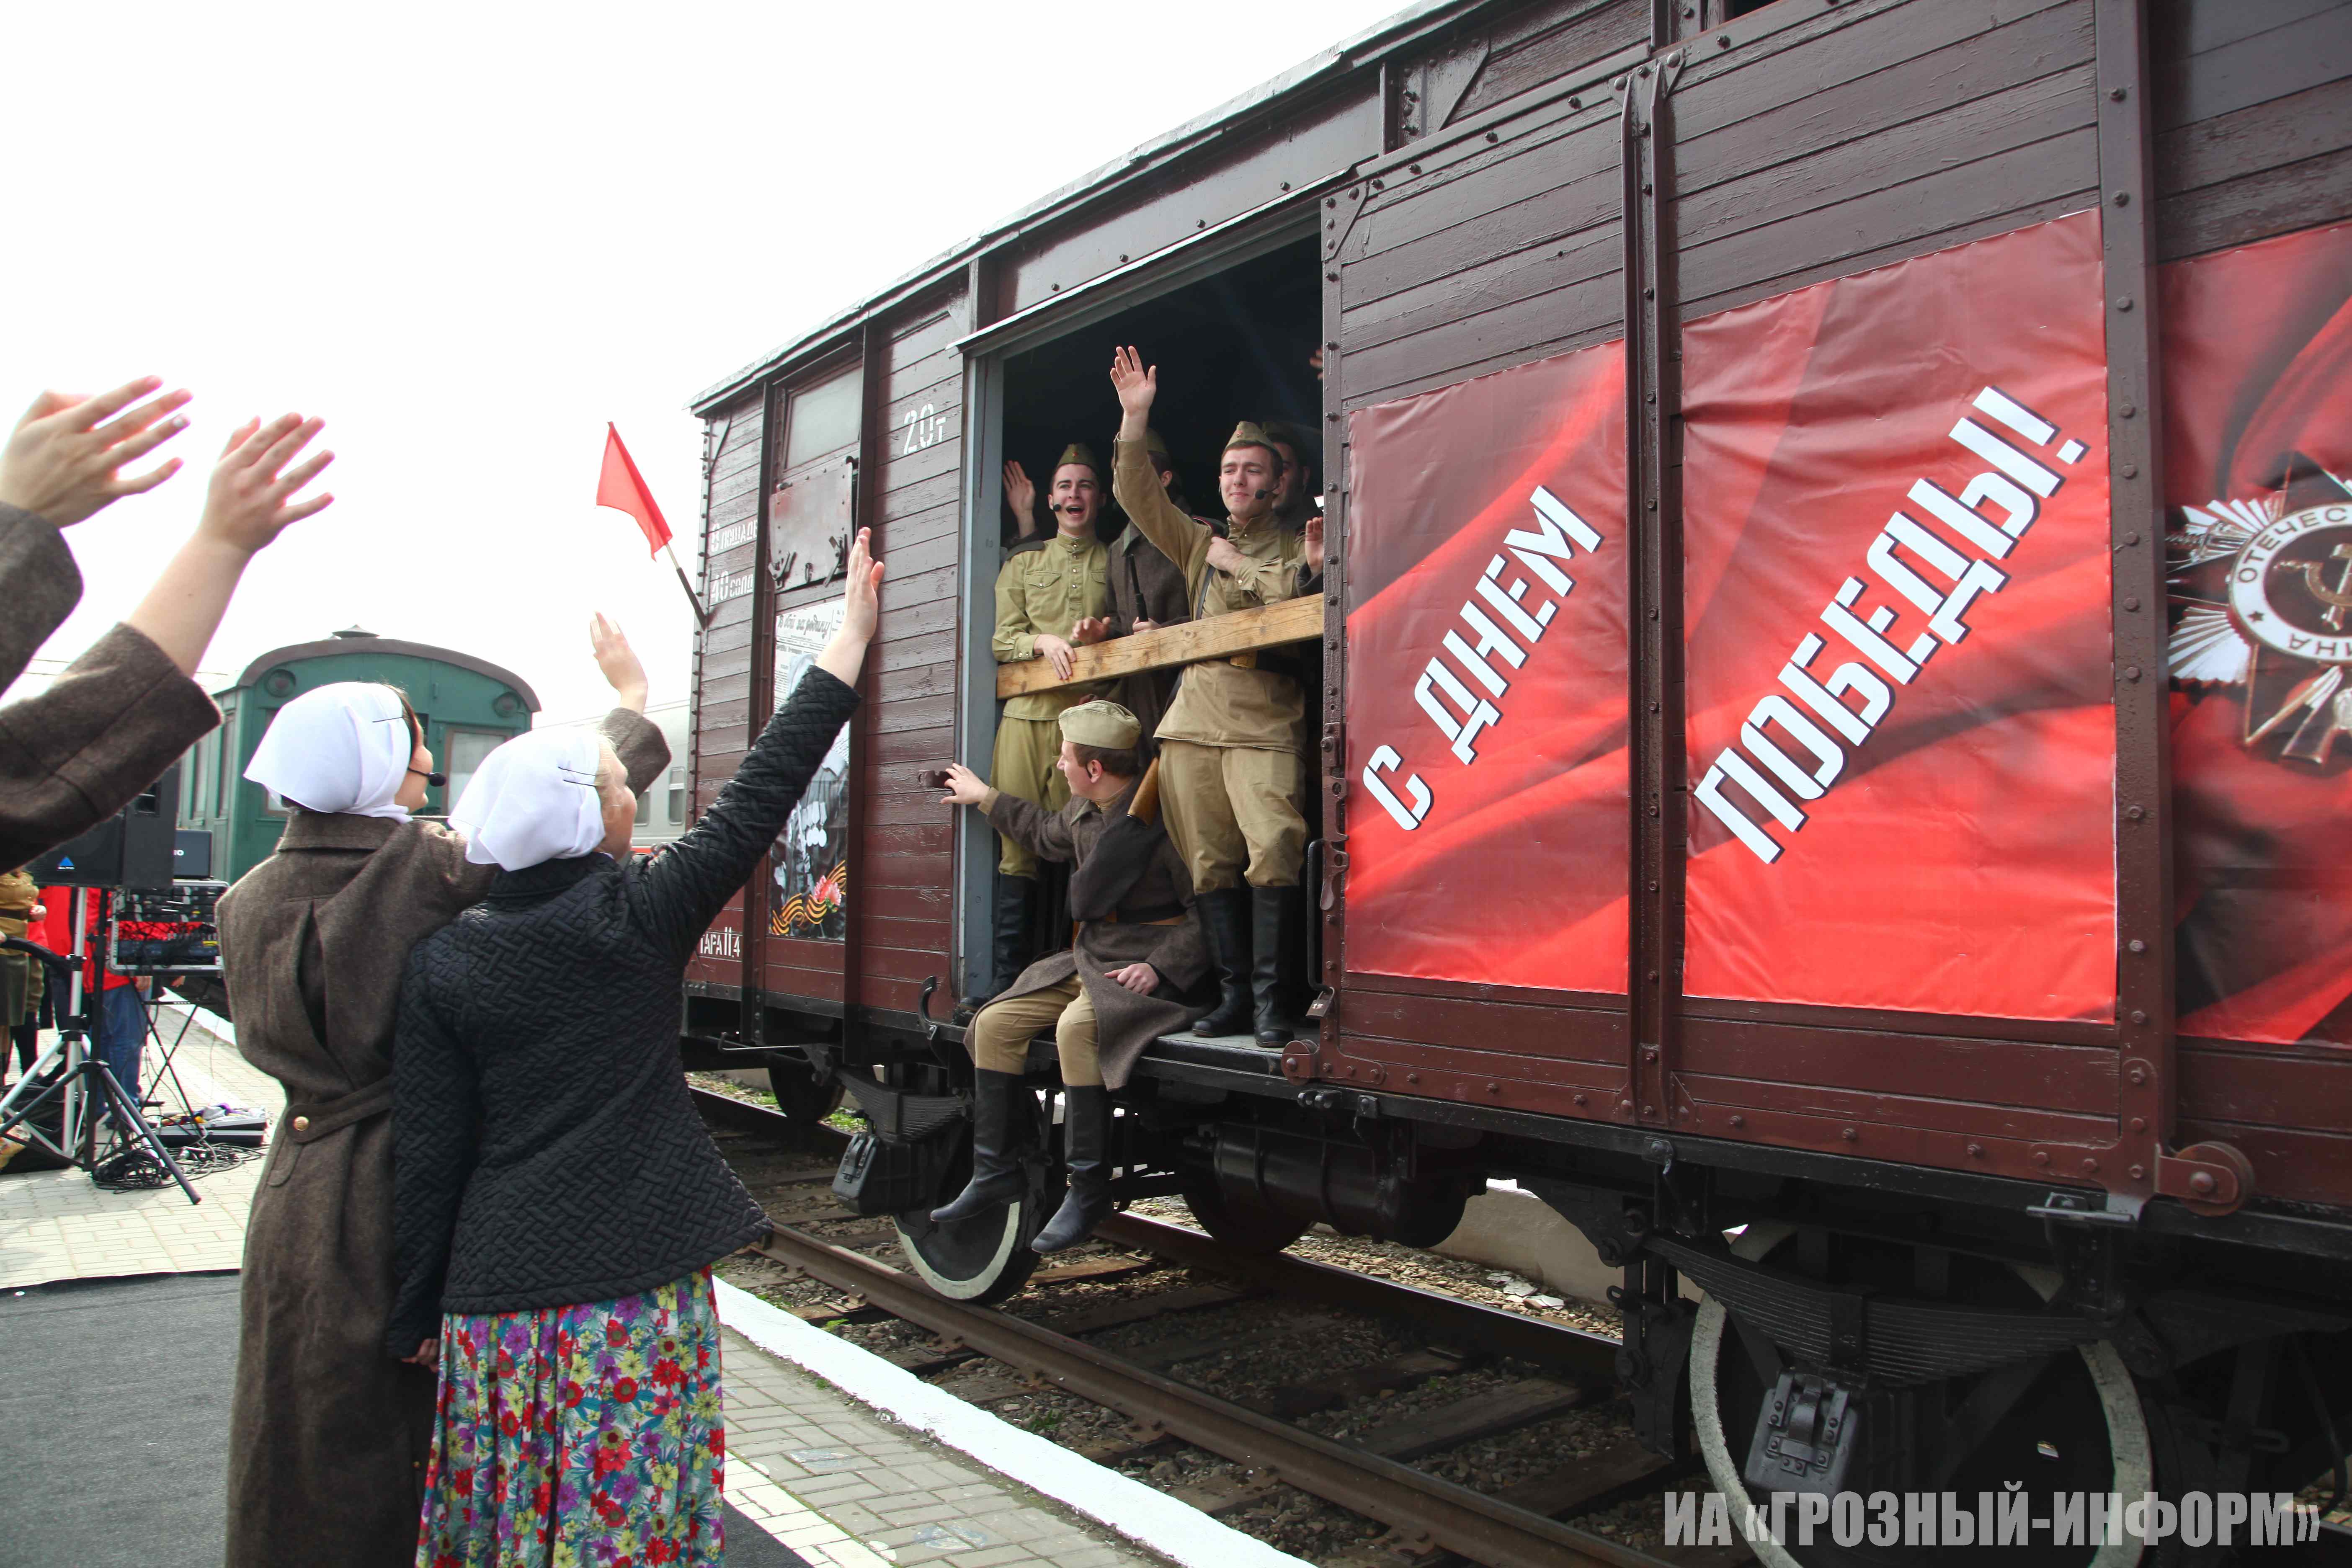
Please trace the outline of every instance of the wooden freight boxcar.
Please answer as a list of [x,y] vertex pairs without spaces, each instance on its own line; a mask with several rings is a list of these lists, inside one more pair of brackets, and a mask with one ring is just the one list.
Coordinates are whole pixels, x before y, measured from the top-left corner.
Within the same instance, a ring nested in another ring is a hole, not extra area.
[[[2119,1491],[2301,1484],[2352,1431],[2352,6],[2316,0],[1445,0],[1406,14],[1041,202],[708,390],[707,630],[698,647],[695,789],[705,805],[826,628],[847,530],[868,522],[891,569],[865,705],[772,860],[703,942],[685,1021],[691,1053],[780,1062],[779,1090],[805,1114],[846,1085],[871,1124],[845,1178],[941,1290],[985,1299],[1020,1285],[1044,1189],[982,1224],[934,1227],[926,1212],[961,1181],[962,1057],[946,1004],[987,942],[988,838],[920,781],[950,757],[985,763],[997,710],[990,589],[1013,535],[998,471],[1111,432],[1110,349],[1132,342],[1162,369],[1159,419],[1198,494],[1236,416],[1301,416],[1323,432],[1332,557],[1321,602],[1313,1029],[1283,1049],[1170,1037],[1123,1094],[1123,1193],[1183,1193],[1219,1236],[1278,1247],[1312,1220],[1427,1245],[1488,1176],[1538,1190],[1625,1268],[1626,1373],[1646,1436],[1668,1452],[1695,1440],[1720,1486]],[[1161,632],[1093,658],[1169,658]]]

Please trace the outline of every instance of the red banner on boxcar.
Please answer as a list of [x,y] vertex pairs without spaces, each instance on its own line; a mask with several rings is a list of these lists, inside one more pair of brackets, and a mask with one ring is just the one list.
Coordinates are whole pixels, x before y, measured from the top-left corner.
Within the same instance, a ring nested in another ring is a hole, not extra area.
[[2161,273],[2167,501],[2173,589],[2171,651],[2179,1031],[2185,1035],[2271,1043],[2352,1043],[2352,711],[2344,675],[2352,655],[2352,225],[2336,226],[2171,265]]
[[1347,712],[1350,801],[1346,954],[1350,972],[1622,994],[1626,988],[1628,812],[1624,374],[1622,343],[1613,342],[1356,412],[1351,417]]
[[1684,462],[1689,820],[1685,992],[1708,997],[2014,1018],[2107,1020],[2115,1005],[2114,762],[2103,309],[2098,216],[2095,211],[1823,283],[1686,325]]

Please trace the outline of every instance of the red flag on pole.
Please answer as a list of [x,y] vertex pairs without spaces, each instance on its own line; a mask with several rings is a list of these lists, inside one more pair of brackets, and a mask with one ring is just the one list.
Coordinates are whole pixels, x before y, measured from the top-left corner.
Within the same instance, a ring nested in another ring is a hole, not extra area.
[[608,434],[596,495],[596,505],[616,509],[634,516],[647,539],[650,553],[657,554],[671,541],[671,531],[615,429],[608,421]]
[[667,553],[694,610],[698,624],[707,627],[709,618],[671,545],[672,532],[613,425],[608,422],[608,434],[596,495],[596,504],[625,511],[638,522],[654,554]]

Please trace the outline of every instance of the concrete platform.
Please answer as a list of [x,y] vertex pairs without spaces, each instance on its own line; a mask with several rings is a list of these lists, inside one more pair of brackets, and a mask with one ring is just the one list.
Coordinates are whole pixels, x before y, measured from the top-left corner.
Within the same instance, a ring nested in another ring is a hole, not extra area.
[[[236,1356],[236,1279],[247,1215],[262,1165],[259,1159],[196,1180],[205,1202],[192,1206],[176,1187],[130,1194],[102,1193],[79,1170],[0,1175],[0,1462],[13,1501],[0,1563],[71,1563],[79,1568],[210,1568],[221,1562],[225,1487],[222,1448]],[[730,1327],[723,1348],[728,1425],[728,1559],[738,1568],[877,1568],[939,1563],[967,1568],[1146,1568],[1163,1560],[973,1458],[886,1416],[796,1364],[766,1352]],[[276,1085],[236,1055],[230,1027],[202,1014],[175,1059],[190,1097],[280,1111]],[[822,1336],[843,1352],[866,1356],[847,1342]]]

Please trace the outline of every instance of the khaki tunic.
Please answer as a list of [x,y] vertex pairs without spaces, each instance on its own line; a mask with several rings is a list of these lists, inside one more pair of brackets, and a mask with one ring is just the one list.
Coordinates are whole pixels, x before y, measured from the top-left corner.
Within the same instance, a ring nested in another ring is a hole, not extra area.
[[[39,694],[0,707],[0,868],[22,866],[110,816],[157,780],[171,763],[218,723],[219,713],[208,697],[149,637],[126,625],[116,625]],[[14,680],[81,597],[81,576],[58,529],[36,514],[0,504],[0,688]]]
[[[1108,547],[1091,534],[1077,540],[1058,533],[1034,545],[1017,547],[1000,570],[995,587],[996,618],[992,647],[999,664],[1022,662],[1038,657],[1034,642],[1041,634],[1069,639],[1079,619],[1105,616],[1109,609]],[[1073,683],[1046,690],[1022,693],[1005,701],[1005,717],[1051,721],[1066,709],[1104,693],[1103,683]]]
[[[350,1568],[405,1568],[413,1562],[434,1415],[436,1373],[385,1358],[381,1346],[396,1285],[393,1226],[392,1055],[396,1006],[409,949],[486,894],[498,868],[467,864],[460,837],[434,823],[297,811],[274,853],[224,894],[217,911],[225,974],[241,1055],[281,1083],[289,1100],[250,1211],[244,1258],[239,1352],[228,1436],[226,1561],[230,1568],[333,1563]],[[638,714],[616,710],[603,723],[636,791],[648,787],[669,761],[659,730]]]
[[[1041,992],[1078,977],[1096,1014],[1100,1080],[1114,1089],[1125,1085],[1136,1059],[1152,1038],[1186,1028],[1201,1011],[1163,994],[1139,995],[1108,979],[1108,972],[1139,962],[1149,962],[1161,977],[1162,991],[1188,991],[1207,973],[1207,953],[1192,908],[1192,891],[1181,860],[1163,835],[1154,859],[1119,902],[1122,917],[1131,910],[1139,918],[1080,922],[1072,948],[1043,957],[1023,972],[999,1002]],[[983,808],[999,833],[1022,842],[1043,859],[1076,863],[1089,856],[1110,822],[1129,810],[1136,785],[1132,784],[1106,807],[1081,798],[1055,815],[992,788]],[[1144,922],[1179,906],[1186,916],[1174,926]]]
[[[1263,520],[1250,527],[1231,521],[1229,540],[1248,561],[1242,572],[1233,574],[1208,569],[1207,553],[1215,531],[1184,513],[1169,500],[1141,443],[1121,440],[1114,442],[1113,492],[1137,528],[1181,570],[1197,619],[1291,599],[1301,593],[1302,544],[1298,533]],[[1301,752],[1307,741],[1303,691],[1297,680],[1267,668],[1243,668],[1224,658],[1187,666],[1173,701],[1156,731],[1159,740]]]
[[[1067,782],[1057,766],[1062,737],[1056,719],[1029,719],[1007,715],[998,721],[990,774],[1004,791],[1050,812],[1058,812],[1070,798]],[[1034,879],[1040,871],[1035,855],[1012,837],[1001,837],[1000,871],[1008,876]]]

